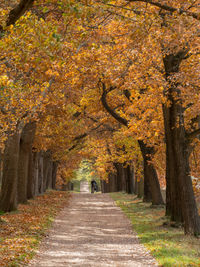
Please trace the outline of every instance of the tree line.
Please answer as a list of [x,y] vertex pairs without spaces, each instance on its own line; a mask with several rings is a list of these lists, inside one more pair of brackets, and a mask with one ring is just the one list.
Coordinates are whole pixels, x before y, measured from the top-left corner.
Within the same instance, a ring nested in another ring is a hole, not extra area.
[[0,45],[1,49],[1,116],[2,126],[0,130],[2,135],[3,168],[2,185],[0,204],[2,210],[9,211],[16,208],[18,203],[24,202],[29,198],[43,192],[48,188],[55,188],[55,181],[57,165],[61,161],[67,177],[71,174],[84,157],[93,159],[96,170],[102,178],[102,188],[104,192],[117,191],[124,191],[135,194],[137,188],[139,195],[144,191],[144,201],[151,201],[153,205],[163,204],[158,172],[165,176],[166,186],[166,214],[172,221],[184,223],[185,234],[200,235],[200,221],[191,178],[191,174],[198,175],[199,137],[199,47],[198,43],[199,31],[199,7],[197,1],[127,1],[123,2],[95,1],[83,2],[69,1],[28,1],[20,0],[14,7],[2,3],[1,29]]

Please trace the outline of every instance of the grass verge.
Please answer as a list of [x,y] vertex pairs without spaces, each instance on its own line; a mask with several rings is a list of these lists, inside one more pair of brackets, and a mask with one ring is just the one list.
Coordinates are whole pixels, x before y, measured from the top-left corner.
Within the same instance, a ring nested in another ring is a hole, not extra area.
[[0,228],[0,266],[22,266],[29,262],[34,255],[37,248],[38,248],[39,242],[45,235],[46,230],[48,229],[57,213],[66,205],[70,195],[68,192],[56,191],[47,191],[44,195],[36,197],[35,199],[28,201],[28,203],[23,205],[19,205],[18,211],[8,213],[4,213],[1,217]]
[[111,193],[111,197],[115,200],[116,204],[121,208],[131,221],[133,226],[134,231],[136,231],[141,241],[151,252],[151,253],[156,259],[160,266],[200,266],[200,240],[194,237],[188,236],[183,235],[183,229],[175,228],[168,226],[163,226],[163,222],[166,221],[164,207],[155,208],[151,207],[151,204],[147,203],[143,203],[141,199],[136,198],[135,196],[122,193]]

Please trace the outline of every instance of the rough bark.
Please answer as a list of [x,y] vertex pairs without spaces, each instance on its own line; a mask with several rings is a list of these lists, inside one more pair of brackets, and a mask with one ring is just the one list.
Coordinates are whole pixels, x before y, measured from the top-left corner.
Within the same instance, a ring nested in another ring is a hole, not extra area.
[[140,190],[139,184],[141,179],[141,174],[138,173],[140,173],[140,169],[142,169],[142,166],[139,160],[136,160],[135,165],[135,181],[134,190],[134,194],[139,195],[141,196],[139,197],[143,197],[144,187],[144,181],[143,184],[143,188],[142,192],[139,192]]
[[2,184],[2,171],[3,167],[2,169],[3,157],[3,153],[1,151],[0,149],[0,188]]
[[101,188],[101,192],[104,193],[105,193],[104,180],[101,179],[100,182]]
[[27,200],[27,191],[28,179],[29,165],[30,153],[32,153],[32,145],[35,134],[36,127],[36,123],[34,122],[28,122],[23,128],[20,139],[19,161],[18,164],[18,174],[17,199],[18,203],[25,203]]
[[[185,130],[183,125],[178,128],[175,126],[176,122],[172,128],[166,129],[167,161],[167,206],[167,211],[170,215],[172,220],[177,222],[184,221],[184,228],[186,234],[191,233],[196,235],[200,234],[200,221],[197,208],[193,190],[192,183],[190,175],[189,160],[189,155],[187,142],[185,134]],[[173,104],[169,109],[173,109],[175,112],[170,112],[170,117],[167,117],[165,112],[165,120],[175,121],[180,114],[180,109],[178,113]]]
[[108,192],[116,192],[117,190],[117,175],[114,173],[109,173],[108,178],[108,183],[109,187]]
[[136,176],[135,181],[134,190],[134,194],[137,195],[138,193],[138,181]]
[[43,153],[41,150],[38,154],[38,190],[39,194],[45,193],[44,192],[44,187],[43,185],[44,183],[43,172],[44,174],[43,169]]
[[52,175],[53,163],[50,159],[49,164],[49,165],[47,177],[47,189],[52,189]]
[[134,193],[135,187],[134,189],[135,183],[135,176],[134,167],[132,163],[130,166],[129,164],[130,172],[130,188],[131,194],[135,194]]
[[107,181],[103,180],[101,180],[101,184],[103,191],[101,192],[105,193],[109,193],[110,192],[109,183]]
[[18,131],[16,129],[16,132],[8,137],[5,147],[4,155],[3,168],[3,172],[2,183],[0,201],[0,210],[7,212],[18,209],[17,208],[17,187],[18,167],[19,151],[20,135]]
[[[167,80],[169,85],[164,93],[170,103],[170,106],[166,105],[163,106],[163,111],[165,126],[167,169],[166,175],[167,183],[167,198],[170,198],[170,206],[168,206],[168,212],[170,212],[172,219],[178,220],[183,219],[185,233],[188,234],[200,235],[200,220],[195,199],[190,175],[189,158],[189,154],[190,146],[184,125],[184,110],[181,101],[181,93],[176,83],[171,81],[171,75],[178,72],[180,64],[187,54],[187,50],[181,50],[175,55],[173,54],[167,55],[163,58]],[[175,203],[176,208],[173,207]]]
[[144,198],[144,179],[140,179],[138,182],[138,188],[137,197],[140,198]]
[[52,189],[56,189],[56,179],[58,164],[58,162],[53,162],[52,171]]
[[142,154],[143,158],[144,170],[144,178],[145,176],[144,183],[144,201],[149,202],[147,201],[152,201],[153,206],[154,205],[157,205],[164,204],[160,188],[160,186],[156,170],[155,169],[155,168],[151,162],[151,156],[155,155],[154,154],[154,150],[152,147],[148,147],[142,140],[138,141]]
[[117,173],[109,173],[108,182],[102,181],[101,184],[102,188],[102,192],[117,192],[122,191],[126,192],[130,194],[133,194],[134,188],[134,174],[132,166],[128,165],[127,166],[121,163],[114,163],[114,165],[117,171],[115,172]]
[[46,191],[48,184],[48,179],[50,164],[51,160],[51,156],[50,151],[45,151],[47,152],[43,152],[43,187],[44,191]]
[[27,199],[29,199],[34,198],[35,194],[35,187],[34,189],[35,184],[35,180],[34,165],[32,149],[29,152],[29,156],[28,173],[27,190]]
[[34,181],[34,195],[37,196],[39,195],[39,152],[34,152],[33,155],[33,165]]
[[114,164],[116,171],[115,176],[116,174],[116,192],[122,191],[122,178],[124,177],[120,176],[115,163]]
[[72,191],[73,191],[74,187],[74,185],[71,181],[69,185],[69,190]]
[[175,182],[173,178],[177,176],[176,162],[175,164],[176,159],[175,159],[173,138],[171,135],[171,131],[172,125],[176,125],[176,121],[172,122],[169,118],[171,117],[170,113],[170,108],[163,106],[164,121],[165,129],[166,151],[166,215],[170,217],[172,221],[179,222],[183,222],[182,209],[180,208],[181,204],[180,192],[178,187]]
[[114,164],[117,171],[118,183],[118,191],[121,191],[126,192],[126,180],[124,170],[123,164],[121,163],[116,163]]
[[134,183],[133,174],[131,168],[130,164],[129,166],[128,164],[125,168],[124,166],[124,170],[126,179],[126,192],[129,194],[133,194],[134,188]]

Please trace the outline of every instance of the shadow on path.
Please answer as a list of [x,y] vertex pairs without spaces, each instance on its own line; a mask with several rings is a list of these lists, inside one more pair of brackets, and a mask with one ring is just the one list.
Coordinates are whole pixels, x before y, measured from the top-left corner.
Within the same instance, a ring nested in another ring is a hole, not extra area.
[[127,266],[131,267],[148,266],[158,266],[153,258],[149,254],[143,246],[139,243],[137,238],[128,219],[114,203],[112,199],[106,194],[73,194],[71,201],[70,206],[65,208],[56,219],[50,232],[48,237],[44,239],[38,254],[29,266],[39,267],[76,266],[94,267],[99,266],[105,267],[108,266],[116,267]]

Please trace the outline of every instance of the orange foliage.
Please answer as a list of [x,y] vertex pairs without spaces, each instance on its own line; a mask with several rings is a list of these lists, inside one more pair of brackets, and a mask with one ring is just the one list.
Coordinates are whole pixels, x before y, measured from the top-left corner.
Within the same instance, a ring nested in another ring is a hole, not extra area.
[[[188,57],[181,65],[179,73],[172,78],[178,83],[181,91],[183,106],[188,107],[185,112],[185,120],[186,130],[190,131],[194,126],[192,121],[199,114],[200,106],[199,81],[199,19],[194,19],[193,13],[199,14],[198,1],[169,0],[165,1],[157,1],[174,8],[171,13],[154,5],[145,3],[150,1],[78,1],[58,1],[52,0],[46,1],[36,0],[32,9],[18,20],[16,26],[12,25],[6,28],[7,32],[0,40],[1,53],[0,78],[0,87],[4,87],[4,95],[1,99],[1,105],[5,107],[7,114],[0,114],[1,124],[0,132],[3,136],[1,146],[3,147],[8,129],[13,129],[24,114],[28,111],[27,119],[34,119],[38,121],[38,127],[35,143],[36,148],[45,150],[50,149],[53,153],[54,159],[62,162],[63,172],[70,174],[84,156],[95,159],[95,167],[101,177],[105,179],[108,171],[113,169],[113,162],[122,162],[133,161],[141,167],[141,156],[136,140],[144,140],[147,144],[155,147],[156,153],[152,159],[160,175],[162,184],[165,173],[165,146],[162,104],[167,102],[162,92],[167,88],[163,63],[163,56],[186,46],[189,47]],[[117,112],[128,121],[128,129],[118,123],[106,113],[100,101],[102,93],[102,81],[105,85],[107,90],[114,88],[108,95],[108,103]],[[196,141],[194,155],[191,155],[191,164],[192,174],[196,177],[200,177],[199,162],[199,145]],[[0,23],[5,26],[5,22],[11,6],[4,1],[1,7]],[[131,95],[129,101],[124,93],[127,89]],[[86,137],[80,139],[76,138],[86,133]]]
[[0,238],[1,242],[0,249],[0,266],[14,266],[15,264],[19,265],[22,261],[27,263],[30,259],[37,247],[38,242],[45,234],[45,230],[48,226],[50,222],[50,218],[54,217],[60,209],[65,206],[69,198],[69,194],[66,192],[52,191],[48,191],[45,195],[36,197],[34,200],[30,200],[28,204],[20,205],[18,211],[2,215],[0,223],[1,228],[0,233]]

